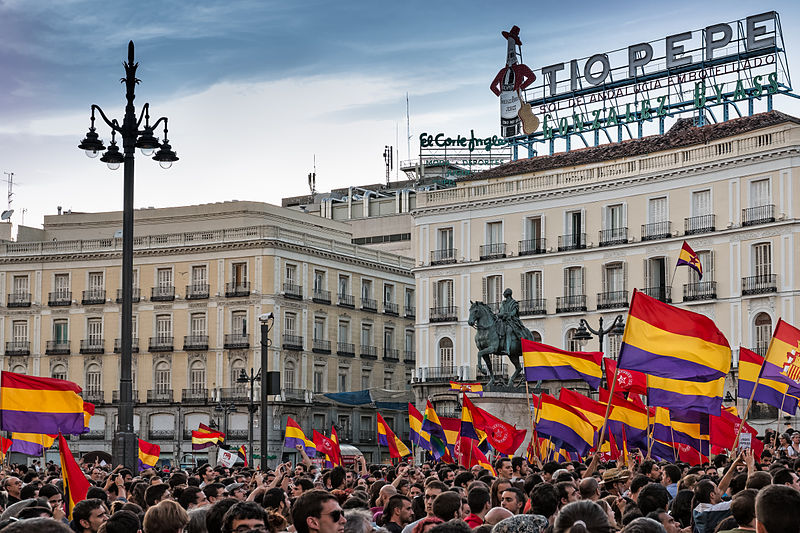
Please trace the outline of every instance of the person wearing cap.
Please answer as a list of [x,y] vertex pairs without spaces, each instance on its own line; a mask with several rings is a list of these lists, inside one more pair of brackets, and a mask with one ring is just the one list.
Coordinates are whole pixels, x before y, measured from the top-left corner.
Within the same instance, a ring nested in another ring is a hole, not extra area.
[[628,471],[623,471],[618,468],[612,468],[604,471],[602,481],[603,489],[611,495],[618,496],[616,497],[622,496],[625,490],[625,484],[629,477]]
[[236,499],[240,501],[245,501],[247,497],[247,493],[246,488],[243,483],[232,483],[224,487],[225,491],[228,495],[228,496]]

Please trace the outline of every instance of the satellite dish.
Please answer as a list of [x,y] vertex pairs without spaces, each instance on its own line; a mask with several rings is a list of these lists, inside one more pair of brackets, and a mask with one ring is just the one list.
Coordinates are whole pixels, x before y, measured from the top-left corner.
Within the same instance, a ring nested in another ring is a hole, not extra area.
[[13,208],[8,210],[4,211],[0,215],[0,220],[1,220],[5,221],[10,219],[14,212]]
[[114,234],[114,238],[122,238],[123,234],[123,231],[121,230],[117,230]]

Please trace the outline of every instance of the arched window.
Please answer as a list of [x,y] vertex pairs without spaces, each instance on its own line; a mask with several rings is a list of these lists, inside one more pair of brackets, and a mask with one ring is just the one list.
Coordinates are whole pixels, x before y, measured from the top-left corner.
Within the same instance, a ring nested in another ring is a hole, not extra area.
[[765,357],[772,335],[772,321],[770,316],[766,313],[763,312],[756,315],[754,322],[754,336],[755,342],[754,351],[760,355]]
[[532,340],[536,342],[542,342],[542,337],[540,333],[536,331],[531,331],[532,335]]
[[171,391],[171,373],[170,368],[167,362],[161,361],[155,365],[155,389],[158,394],[164,394]]
[[85,389],[87,393],[97,393],[101,391],[101,367],[96,363],[92,363],[87,366],[86,370]]
[[579,341],[574,338],[576,333],[578,329],[572,328],[567,331],[565,339],[565,349],[569,351],[582,351],[582,347]]
[[27,373],[25,365],[19,364],[17,365],[16,365],[11,368],[11,372],[23,374]]
[[51,377],[58,379],[67,380],[67,369],[66,365],[60,363],[55,365],[51,369]]
[[288,360],[285,362],[284,373],[284,387],[287,389],[295,389],[295,362]]
[[196,359],[190,366],[189,380],[190,389],[194,392],[199,392],[206,389],[206,373],[205,362]]
[[454,362],[454,354],[453,343],[451,339],[447,337],[443,337],[439,342],[438,352],[439,366],[443,368],[448,368],[452,369]]
[[241,372],[245,367],[245,362],[242,358],[237,358],[232,360],[230,368],[230,386],[240,392],[246,392],[246,384],[238,383],[237,380]]

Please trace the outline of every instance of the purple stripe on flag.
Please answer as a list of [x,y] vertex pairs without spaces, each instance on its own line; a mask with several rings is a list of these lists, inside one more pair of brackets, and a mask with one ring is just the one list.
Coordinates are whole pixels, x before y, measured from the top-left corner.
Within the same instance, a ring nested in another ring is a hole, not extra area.
[[657,406],[680,410],[693,410],[717,416],[720,414],[722,405],[722,398],[718,396],[712,397],[693,395],[685,395],[666,390],[648,387],[649,406]]
[[315,457],[316,453],[316,449],[311,447],[307,447],[304,440],[296,437],[286,437],[284,443],[284,447],[294,449],[298,444],[304,447],[306,453],[310,458]]
[[670,446],[661,442],[654,441],[652,445],[651,450],[651,456],[657,459],[671,462],[676,461],[676,454],[674,449]]
[[705,382],[714,380],[724,376],[726,374],[707,366],[693,362],[647,351],[627,343],[622,343],[619,355],[619,368],[624,369],[638,371],[655,376],[672,379],[700,382]]
[[787,395],[800,396],[800,384],[791,379],[782,373],[782,368],[770,362],[765,362],[763,366],[762,377],[784,383],[788,386]]
[[[788,414],[792,415],[796,412],[798,405],[798,399],[793,396],[784,394],[759,381],[759,385],[753,397],[754,401],[762,402],[780,409],[783,404],[782,410]],[[754,382],[740,379],[739,384],[738,396],[741,398],[749,399],[752,393]]]
[[197,451],[197,450],[201,450],[210,447],[214,446],[218,443],[212,442],[208,442],[204,443],[192,443],[192,450]]
[[553,439],[558,439],[567,444],[578,453],[583,456],[587,454],[591,448],[593,443],[587,442],[570,427],[555,421],[541,419],[536,427],[538,433],[546,435]]
[[588,383],[594,390],[598,389],[601,383],[601,378],[582,373],[570,366],[537,366],[533,367],[525,367],[525,375],[527,381],[552,380],[572,380],[579,379]]
[[636,428],[622,422],[613,420],[608,420],[608,427],[612,434],[621,441],[622,440],[623,430],[629,446],[647,449],[647,430]]
[[64,434],[81,434],[84,429],[84,413],[48,413],[29,411],[0,410],[1,423],[0,429],[13,432],[45,434],[55,435],[60,432]]
[[388,439],[386,434],[384,434],[378,433],[378,441],[379,445],[388,447]]
[[35,456],[42,456],[43,447],[41,444],[35,443],[14,438],[9,451]]

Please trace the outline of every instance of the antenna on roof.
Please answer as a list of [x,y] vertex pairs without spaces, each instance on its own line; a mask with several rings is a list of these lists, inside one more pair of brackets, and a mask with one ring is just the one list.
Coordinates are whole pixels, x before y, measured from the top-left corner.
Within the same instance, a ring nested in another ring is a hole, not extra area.
[[386,145],[383,155],[385,161],[386,171],[386,187],[388,188],[390,184],[390,172],[393,167],[393,147]]
[[313,172],[308,174],[308,183],[310,191],[312,198],[312,204],[316,193],[316,172],[315,153],[313,156]]
[[3,172],[9,178],[5,181],[9,182],[8,183],[7,208],[10,212],[11,206],[13,194],[13,182],[14,172]]

